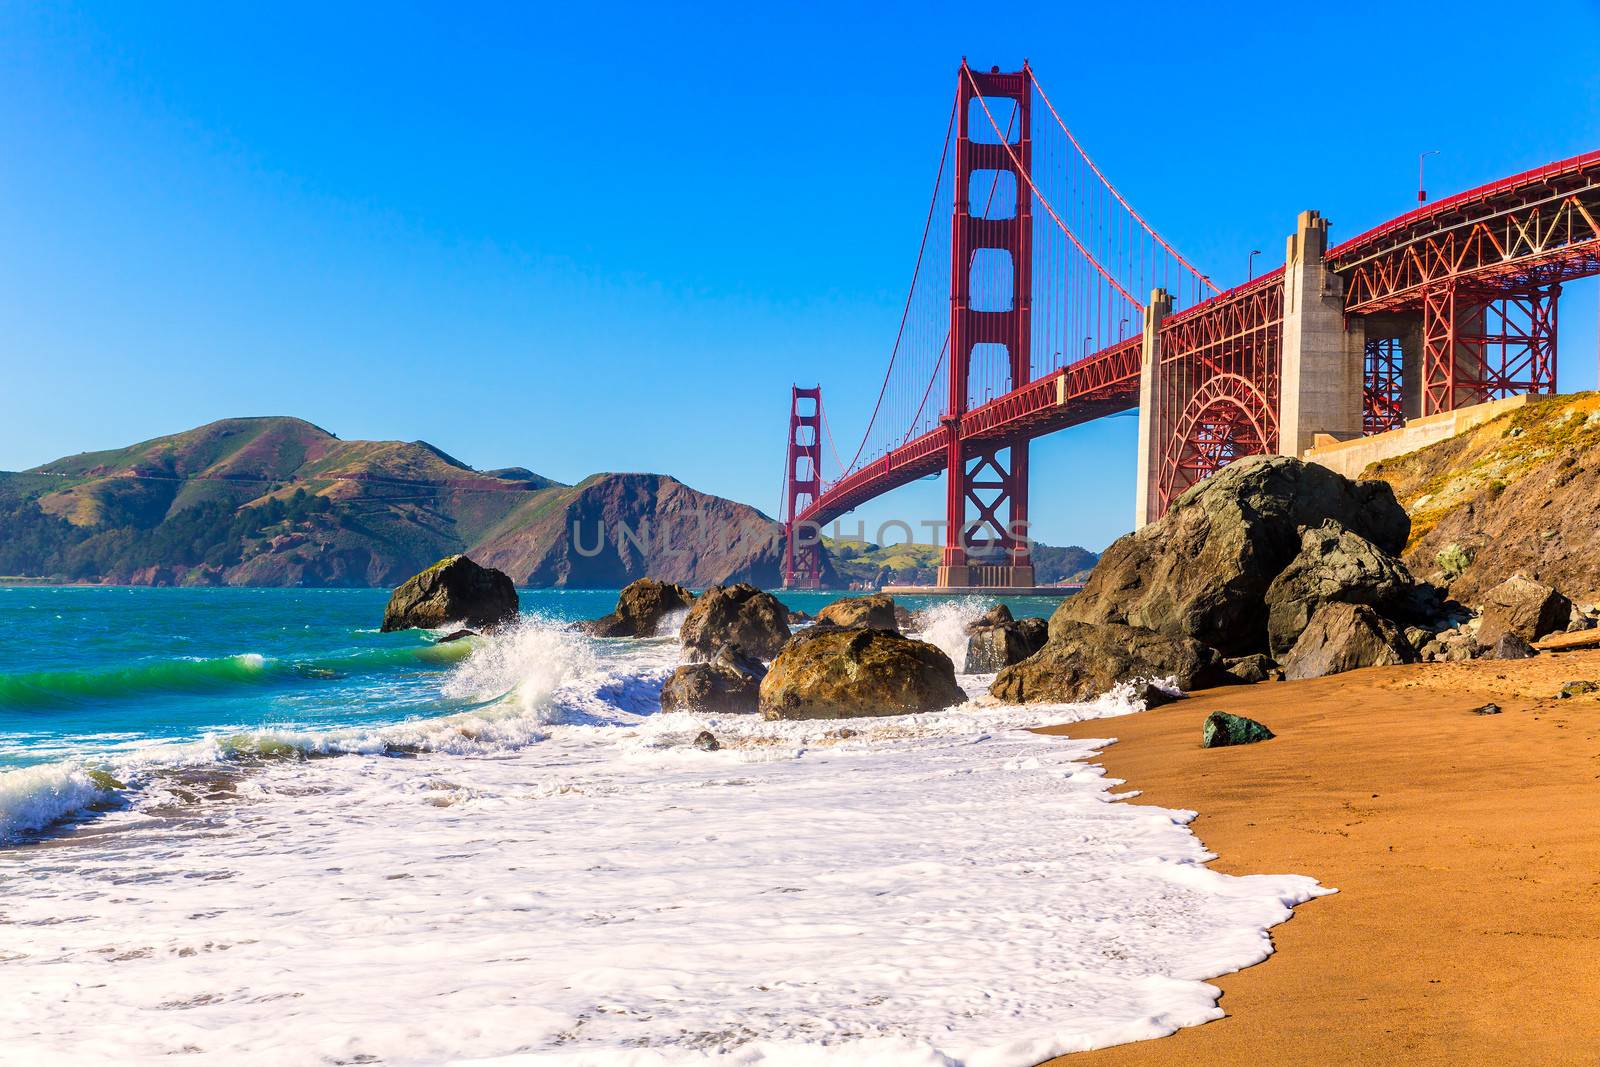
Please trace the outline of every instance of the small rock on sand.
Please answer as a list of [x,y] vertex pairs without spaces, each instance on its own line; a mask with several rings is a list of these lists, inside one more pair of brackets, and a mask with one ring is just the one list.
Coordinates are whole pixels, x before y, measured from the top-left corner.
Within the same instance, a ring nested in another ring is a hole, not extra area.
[[1263,724],[1251,719],[1219,711],[1210,714],[1204,722],[1201,743],[1203,748],[1227,747],[1254,743],[1271,739],[1276,735]]

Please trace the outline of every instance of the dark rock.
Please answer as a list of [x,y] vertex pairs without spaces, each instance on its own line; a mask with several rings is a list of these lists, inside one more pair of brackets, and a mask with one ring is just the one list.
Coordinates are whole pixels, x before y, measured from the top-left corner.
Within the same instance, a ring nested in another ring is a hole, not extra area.
[[1268,650],[1280,659],[1293,647],[1318,607],[1325,603],[1338,602],[1368,605],[1387,617],[1407,615],[1417,599],[1415,581],[1403,561],[1331,521],[1303,531],[1300,551],[1270,584],[1265,595],[1268,612]]
[[1566,683],[1557,694],[1556,699],[1570,699],[1577,696],[1592,694],[1600,691],[1600,683],[1584,680]]
[[1484,593],[1482,614],[1477,639],[1481,645],[1493,646],[1503,633],[1513,633],[1529,644],[1549,634],[1565,630],[1570,621],[1573,607],[1569,599],[1550,586],[1519,575],[1508,579]]
[[1047,620],[1039,617],[1024,617],[1015,623],[1028,646],[1030,655],[1042,649],[1047,641],[1049,633]]
[[1070,703],[1091,699],[1107,692],[1121,682],[1173,678],[1180,689],[1187,690],[1233,680],[1225,675],[1216,651],[1190,638],[1169,636],[1146,629],[1113,623],[1099,624],[1052,620],[1050,639],[1038,653],[999,672],[989,692],[1006,703]]
[[1277,664],[1269,657],[1262,654],[1228,658],[1224,662],[1224,670],[1242,683],[1253,684],[1268,681]]
[[491,629],[515,618],[519,610],[518,596],[510,577],[500,571],[482,567],[464,555],[453,555],[442,560],[396,587],[387,605],[381,629],[386,632],[416,627],[434,629],[455,620],[477,629]]
[[440,644],[453,642],[467,638],[480,636],[476,631],[469,629],[458,629],[445,636],[438,639],[436,643]]
[[1203,724],[1201,744],[1203,748],[1227,747],[1255,743],[1271,739],[1276,736],[1268,727],[1254,720],[1224,712],[1217,711],[1210,714]]
[[676,611],[690,607],[694,600],[694,594],[682,585],[662,582],[651,578],[643,578],[632,582],[620,592],[616,609],[607,616],[580,624],[580,628],[595,636],[643,638],[655,636],[661,620]]
[[844,598],[832,602],[820,610],[816,617],[816,624],[844,627],[865,627],[897,631],[899,627],[895,602],[888,594],[876,593],[865,596]]
[[814,617],[801,610],[793,609],[789,609],[787,620],[791,627],[797,625],[814,621]]
[[1485,716],[1490,715],[1497,715],[1502,713],[1502,709],[1499,705],[1492,703],[1488,703],[1470,710],[1472,714]]
[[663,711],[699,711],[723,714],[752,714],[758,710],[760,682],[767,672],[764,665],[735,646],[724,646],[710,661],[679,666],[662,686],[661,705]]
[[692,659],[708,660],[726,645],[737,645],[748,654],[767,661],[776,655],[791,636],[787,621],[788,611],[774,596],[745,583],[726,586],[713,586],[695,601],[681,629],[680,640]]
[[1135,684],[1132,695],[1132,699],[1142,705],[1145,710],[1150,710],[1188,698],[1186,694],[1170,692],[1148,681],[1143,681]]
[[967,625],[967,633],[973,633],[985,629],[1014,623],[1014,618],[1008,607],[1003,604],[997,604],[990,609],[982,616]]
[[716,751],[721,748],[720,741],[709,731],[701,731],[696,737],[693,742],[695,747],[704,751]]
[[760,709],[767,719],[808,719],[892,715],[932,711],[963,703],[967,698],[957,683],[952,662],[938,647],[883,629],[822,627],[805,631],[784,647],[760,686]]
[[1027,658],[1034,653],[1021,629],[1014,621],[974,629],[969,627],[964,673],[971,674],[993,673]]
[[1493,644],[1482,649],[1481,658],[1501,660],[1514,660],[1531,658],[1537,654],[1528,643],[1514,632],[1503,632]]
[[1370,666],[1402,664],[1414,661],[1415,654],[1395,625],[1377,614],[1368,606],[1333,602],[1319,607],[1293,647],[1280,661],[1287,679],[1310,679]]
[[918,628],[917,615],[908,608],[897,603],[895,609],[896,628],[903,633],[915,632]]
[[1388,484],[1378,481],[1353,482],[1324,467],[1288,457],[1252,457],[1235,462],[1182,494],[1164,518],[1118,540],[1099,560],[1084,589],[1062,603],[1051,620],[1051,629],[1064,622],[1122,623],[1198,640],[1235,657],[1262,651],[1268,646],[1266,590],[1302,548],[1301,530],[1332,520],[1392,556],[1405,547],[1410,521]]

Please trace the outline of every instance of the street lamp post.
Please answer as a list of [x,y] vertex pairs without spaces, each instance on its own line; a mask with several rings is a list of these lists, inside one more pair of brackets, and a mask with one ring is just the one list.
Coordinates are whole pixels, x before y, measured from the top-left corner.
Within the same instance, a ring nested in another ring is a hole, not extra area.
[[1419,158],[1417,201],[1421,204],[1426,202],[1427,196],[1425,189],[1424,172],[1425,160],[1428,155],[1440,154],[1439,150],[1427,150],[1419,153]]
[[1253,280],[1253,261],[1256,256],[1262,254],[1260,250],[1252,250],[1247,259],[1247,280]]

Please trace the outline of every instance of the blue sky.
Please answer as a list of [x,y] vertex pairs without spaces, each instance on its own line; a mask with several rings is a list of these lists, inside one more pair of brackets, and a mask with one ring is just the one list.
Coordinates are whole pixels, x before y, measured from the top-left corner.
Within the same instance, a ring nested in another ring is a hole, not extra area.
[[[961,56],[1011,69],[1028,57],[1076,134],[1138,208],[1218,281],[1241,281],[1252,247],[1276,264],[1297,211],[1319,208],[1341,239],[1412,206],[1417,151],[1431,149],[1429,189],[1436,197],[1600,145],[1600,3],[1541,2],[1537,43],[1504,25],[1505,5],[1342,5],[1300,17],[1287,5],[1141,5],[1136,23],[1124,5],[560,5],[6,5],[0,11],[0,468],[14,469],[242,414],[297,414],[346,437],[425,439],[479,468],[519,464],[568,482],[600,470],[654,470],[776,512],[790,382],[821,383],[840,447],[860,433],[893,338]],[[1134,418],[1120,418],[1058,434],[1034,445],[1035,531],[1043,540],[1102,547],[1132,522]],[[1596,283],[1571,286],[1562,304],[1563,388],[1596,384]],[[923,482],[863,511],[865,519],[939,517],[941,486]]]

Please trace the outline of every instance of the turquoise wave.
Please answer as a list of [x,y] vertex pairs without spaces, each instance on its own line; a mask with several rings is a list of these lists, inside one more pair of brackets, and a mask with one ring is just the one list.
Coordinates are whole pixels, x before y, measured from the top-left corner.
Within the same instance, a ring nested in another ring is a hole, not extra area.
[[50,708],[97,702],[129,700],[156,694],[202,694],[297,683],[426,666],[447,666],[468,656],[475,642],[460,640],[447,643],[404,648],[378,649],[342,655],[299,659],[278,659],[249,654],[209,659],[173,659],[111,669],[0,674],[0,708]]

